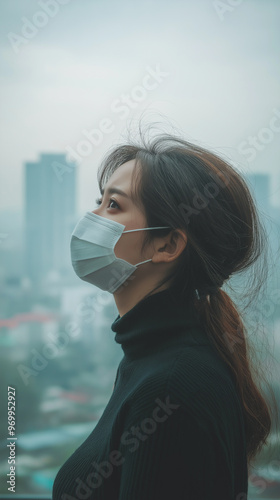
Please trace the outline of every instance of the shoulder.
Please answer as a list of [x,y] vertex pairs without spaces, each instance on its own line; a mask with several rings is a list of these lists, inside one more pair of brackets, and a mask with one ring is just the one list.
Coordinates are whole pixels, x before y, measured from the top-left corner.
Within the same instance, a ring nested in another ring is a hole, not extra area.
[[207,346],[200,346],[200,349],[186,350],[182,350],[169,374],[166,385],[166,392],[172,394],[175,399],[181,404],[183,409],[192,415],[195,419],[203,417],[208,426],[211,421],[216,422],[223,419],[229,422],[239,414],[241,409],[240,400],[234,378],[229,366],[219,355],[213,347]]
[[159,358],[154,361],[151,359],[148,367],[139,379],[136,389],[142,391],[146,388],[157,390],[171,391],[172,393],[182,397],[182,403],[188,403],[188,398],[193,395],[208,391],[220,394],[229,390],[234,390],[233,375],[229,367],[212,346],[208,345],[186,346],[182,346],[176,350],[167,351]]
[[235,419],[240,419],[241,405],[234,382],[233,377],[227,364],[215,354],[215,351],[207,346],[201,346],[194,348],[183,348],[159,366],[154,366],[139,379],[130,397],[129,406],[138,416],[150,413],[157,405],[159,400],[180,408],[180,413],[188,414],[192,420],[198,421],[207,428],[214,426],[219,422],[223,425],[227,425]]

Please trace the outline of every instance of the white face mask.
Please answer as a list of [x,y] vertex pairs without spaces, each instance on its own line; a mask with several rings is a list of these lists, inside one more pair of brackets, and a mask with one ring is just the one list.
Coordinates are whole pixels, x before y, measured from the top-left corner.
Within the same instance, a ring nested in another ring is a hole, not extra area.
[[122,259],[117,258],[114,252],[114,247],[122,234],[135,231],[154,229],[168,228],[168,226],[164,226],[149,228],[142,228],[124,231],[125,226],[117,222],[87,211],[83,218],[78,222],[73,231],[70,244],[72,264],[76,274],[79,278],[92,284],[105,291],[112,293],[116,291],[137,268],[140,265],[152,260],[152,258],[134,265]]

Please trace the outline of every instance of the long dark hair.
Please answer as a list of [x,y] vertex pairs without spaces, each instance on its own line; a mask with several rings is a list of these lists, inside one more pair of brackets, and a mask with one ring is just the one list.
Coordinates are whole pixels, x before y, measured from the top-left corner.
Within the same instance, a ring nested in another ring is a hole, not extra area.
[[[164,133],[147,140],[140,127],[140,139],[127,144],[115,146],[107,153],[98,170],[98,182],[101,189],[115,170],[124,163],[132,159],[136,160],[133,176],[132,193],[135,201],[145,212],[148,227],[165,226],[184,229],[188,238],[186,246],[178,259],[177,269],[161,281],[153,291],[169,281],[174,288],[193,300],[208,334],[220,355],[231,368],[240,395],[244,411],[248,466],[261,449],[272,429],[273,412],[260,386],[266,379],[259,363],[253,363],[254,349],[249,340],[241,312],[228,294],[221,288],[230,276],[248,268],[262,257],[262,262],[247,284],[251,294],[260,290],[267,276],[266,255],[267,236],[265,228],[261,221],[253,198],[244,178],[225,160],[218,155],[175,135]],[[154,237],[166,234],[170,229],[146,232],[142,250]],[[278,415],[277,403],[272,390],[275,415]]]

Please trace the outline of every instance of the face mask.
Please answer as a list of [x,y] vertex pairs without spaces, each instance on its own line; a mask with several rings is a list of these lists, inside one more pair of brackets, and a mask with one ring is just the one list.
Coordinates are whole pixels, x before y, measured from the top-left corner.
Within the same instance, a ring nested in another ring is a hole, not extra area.
[[152,258],[134,265],[122,259],[117,258],[114,252],[114,247],[122,234],[135,231],[154,229],[168,228],[168,226],[145,228],[124,231],[125,226],[115,221],[100,216],[91,212],[87,212],[84,216],[76,225],[71,236],[70,248],[72,264],[76,274],[79,278],[92,284],[105,291],[113,293],[123,284],[132,273],[134,273],[138,266],[152,260]]

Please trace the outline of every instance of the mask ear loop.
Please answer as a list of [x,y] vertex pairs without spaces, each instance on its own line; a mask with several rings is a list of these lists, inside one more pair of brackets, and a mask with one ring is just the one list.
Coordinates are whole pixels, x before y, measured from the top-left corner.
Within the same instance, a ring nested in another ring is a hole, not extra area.
[[135,265],[138,266],[147,262],[152,261],[152,259],[148,259],[148,260],[141,262]]
[[132,232],[142,230],[150,230],[154,229],[169,228],[169,226],[158,226],[160,227],[145,228],[141,228],[130,230],[123,231],[123,233]]
[[[140,228],[131,230],[123,231],[122,235],[124,233],[137,231],[142,230],[149,230],[156,229],[169,228],[169,226],[158,226],[160,227],[144,228]],[[138,266],[147,262],[152,261],[152,259],[148,259],[148,260],[141,262],[135,265]]]

